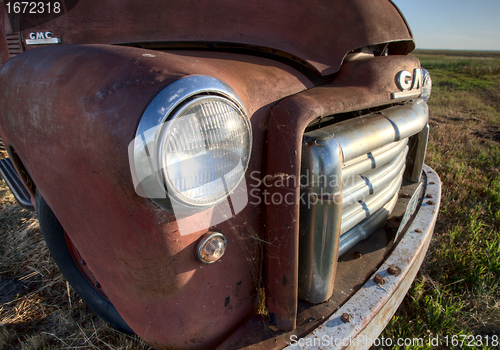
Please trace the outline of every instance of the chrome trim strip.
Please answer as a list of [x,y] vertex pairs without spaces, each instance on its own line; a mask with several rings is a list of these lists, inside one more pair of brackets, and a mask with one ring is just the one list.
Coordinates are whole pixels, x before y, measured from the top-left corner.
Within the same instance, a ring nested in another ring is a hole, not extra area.
[[55,44],[59,44],[61,43],[61,39],[59,38],[46,38],[42,39],[25,39],[26,45],[38,45]]
[[418,142],[416,154],[413,164],[412,174],[410,180],[410,181],[415,183],[420,181],[420,178],[425,158],[427,146],[429,133],[429,125],[427,124],[424,128],[419,134],[417,144]]
[[409,98],[413,97],[417,97],[421,95],[422,93],[422,89],[418,89],[420,90],[415,90],[400,92],[391,93],[391,99]]

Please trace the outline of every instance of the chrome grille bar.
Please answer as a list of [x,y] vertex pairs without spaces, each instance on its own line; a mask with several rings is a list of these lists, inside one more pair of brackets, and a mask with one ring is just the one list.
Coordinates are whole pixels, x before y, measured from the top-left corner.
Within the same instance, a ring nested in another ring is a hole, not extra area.
[[376,150],[368,153],[344,163],[342,171],[343,182],[356,175],[361,174],[367,171],[383,164],[394,158],[404,150],[407,146],[407,138],[387,145]]
[[310,137],[315,137],[319,139],[330,139],[334,137],[339,143],[343,153],[345,163],[359,156],[366,154],[395,141],[398,141],[413,135],[421,131],[427,124],[428,107],[425,101],[419,99],[416,103],[389,108],[383,111],[352,119],[309,132],[304,135]]
[[359,223],[363,220],[369,217],[390,201],[390,200],[398,191],[401,185],[404,168],[398,173],[398,175],[391,179],[392,181],[382,188],[380,191],[369,196],[363,201],[356,202],[344,210],[342,213],[341,235],[343,234]]
[[353,228],[341,236],[339,247],[339,256],[341,256],[357,243],[362,240],[368,238],[370,234],[376,230],[379,226],[385,222],[396,205],[398,198],[397,192],[391,200],[374,214],[368,218],[361,222]]
[[[354,175],[348,178],[343,177],[343,207],[344,209],[358,201],[363,200],[370,195],[374,195],[378,192],[400,173],[403,168],[404,168],[408,151],[408,147],[405,147],[400,154],[383,165],[361,174]],[[405,139],[407,143],[409,139]]]

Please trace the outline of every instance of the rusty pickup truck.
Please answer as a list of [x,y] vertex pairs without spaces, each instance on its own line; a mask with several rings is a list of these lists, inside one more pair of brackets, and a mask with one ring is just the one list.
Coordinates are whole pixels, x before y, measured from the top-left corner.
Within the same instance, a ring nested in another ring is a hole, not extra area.
[[62,273],[82,299],[103,319],[120,330],[135,333],[157,349],[234,349],[369,348],[383,330],[407,292],[427,252],[440,204],[439,176],[424,163],[429,130],[427,102],[432,86],[430,75],[410,53],[416,47],[411,32],[400,10],[390,0],[275,0],[271,1],[215,0],[181,1],[159,0],[67,0],[27,2],[0,0],[0,134],[10,158],[0,161],[1,172],[21,206],[36,211],[45,240]]

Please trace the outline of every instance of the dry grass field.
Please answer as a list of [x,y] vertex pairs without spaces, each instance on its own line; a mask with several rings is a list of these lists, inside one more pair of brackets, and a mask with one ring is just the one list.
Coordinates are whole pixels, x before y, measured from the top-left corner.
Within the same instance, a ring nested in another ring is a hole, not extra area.
[[[430,336],[477,335],[484,337],[500,336],[500,54],[416,52],[423,65],[430,71],[434,84],[431,100],[430,140],[426,162],[440,174],[443,185],[442,207],[429,253],[418,276],[409,293],[382,336],[393,338],[426,338]],[[35,214],[21,209],[4,183],[0,181],[0,313],[0,349],[151,349],[148,345],[135,337],[111,329],[84,304],[62,277],[51,258],[43,240]],[[442,344],[431,349],[463,348],[497,349],[493,346],[446,346]],[[430,349],[429,345],[390,348]]]

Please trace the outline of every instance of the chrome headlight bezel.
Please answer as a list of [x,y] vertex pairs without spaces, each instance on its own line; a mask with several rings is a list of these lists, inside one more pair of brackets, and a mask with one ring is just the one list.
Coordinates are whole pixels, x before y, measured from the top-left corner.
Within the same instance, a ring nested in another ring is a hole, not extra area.
[[432,80],[430,74],[427,70],[422,68],[422,92],[421,97],[424,101],[428,101],[430,97],[432,89]]
[[183,199],[168,180],[162,170],[165,164],[162,158],[162,145],[177,117],[182,116],[182,112],[189,107],[192,102],[205,97],[212,97],[216,99],[221,99],[240,111],[241,115],[247,126],[249,134],[248,141],[248,160],[243,169],[243,173],[239,181],[242,180],[247,169],[252,149],[252,130],[248,114],[241,100],[231,87],[215,78],[206,76],[196,75],[182,78],[167,86],[156,95],[147,107],[139,123],[134,141],[130,145],[129,153],[133,182],[138,196],[150,198],[163,209],[172,209],[172,203],[194,209],[201,209],[211,207],[224,200],[230,192],[211,202],[200,204]]

